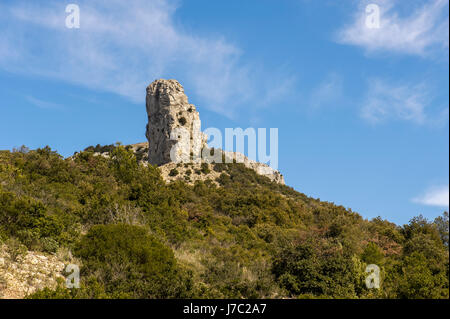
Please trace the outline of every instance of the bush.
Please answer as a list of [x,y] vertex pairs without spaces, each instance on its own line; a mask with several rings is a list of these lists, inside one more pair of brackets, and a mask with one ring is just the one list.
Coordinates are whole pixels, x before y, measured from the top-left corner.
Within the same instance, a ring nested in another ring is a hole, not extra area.
[[203,174],[207,174],[210,173],[211,169],[210,171],[208,163],[202,163],[201,166],[201,171]]
[[223,163],[214,163],[213,170],[220,173],[227,170],[227,164]]
[[3,274],[0,274],[0,298],[4,297],[3,296],[3,291],[7,289],[7,281]]
[[52,253],[56,253],[57,249],[58,251],[59,246],[58,242],[52,238],[48,237],[46,237],[41,239],[42,250],[45,252]]
[[292,295],[312,294],[316,296],[328,296],[350,298],[355,296],[356,284],[358,275],[351,259],[345,256],[335,247],[317,247],[317,244],[305,243],[292,248],[285,249],[280,256],[276,258],[273,264],[273,272],[283,287]]
[[26,196],[19,197],[12,193],[4,192],[0,191],[0,232],[4,232],[10,236],[15,237],[29,248],[31,248],[38,244],[40,238],[47,237],[57,238],[61,233],[63,226],[57,218],[47,213],[47,208],[43,203]]
[[179,171],[175,168],[173,169],[171,169],[169,173],[170,174],[168,175],[173,177],[178,175],[179,173]]
[[418,299],[449,298],[448,282],[448,274],[443,273],[433,274],[430,268],[429,261],[420,253],[415,252],[409,256],[405,257],[402,269],[402,277],[399,278],[398,282],[399,286],[398,297],[403,298]]
[[366,247],[361,257],[361,258],[365,263],[370,264],[375,264],[379,266],[381,266],[382,265],[384,256],[381,250],[375,243],[371,242],[366,246]]
[[114,144],[101,146],[102,145],[98,144],[94,147],[95,146],[88,146],[88,147],[84,149],[84,151],[98,153],[109,153],[113,151],[115,147]]
[[18,257],[25,255],[27,251],[26,247],[22,244],[18,240],[14,238],[9,238],[5,243],[7,248],[6,249],[8,250],[6,250],[9,255],[11,261],[16,262],[18,261]]
[[143,227],[121,224],[114,225],[100,225],[92,227],[89,232],[85,235],[75,250],[75,254],[83,260],[82,274],[88,278],[93,275],[103,284],[107,293],[124,293],[134,298],[174,298],[186,296],[190,288],[190,280],[184,276],[178,267],[172,251],[150,235]]

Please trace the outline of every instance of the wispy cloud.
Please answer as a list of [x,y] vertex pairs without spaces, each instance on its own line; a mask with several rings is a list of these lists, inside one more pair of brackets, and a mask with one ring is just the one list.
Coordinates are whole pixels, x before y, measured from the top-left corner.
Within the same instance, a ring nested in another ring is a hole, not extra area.
[[401,84],[391,83],[378,79],[370,79],[369,86],[365,101],[361,109],[361,116],[368,121],[374,124],[380,123],[389,120],[398,120],[411,121],[417,124],[434,123],[442,121],[442,114],[448,113],[448,108],[440,111],[438,115],[426,111],[433,99],[427,87],[424,83],[416,84]]
[[[422,2],[424,4],[418,8],[409,1],[377,0],[363,1],[359,6],[352,22],[339,31],[336,37],[338,42],[345,44],[360,46],[369,52],[382,51],[388,51],[423,56],[428,56],[434,52],[440,52],[445,51],[448,55],[449,43],[449,17],[448,0],[435,0]],[[380,9],[380,28],[368,28],[366,25],[366,15],[365,8],[368,3],[376,3]],[[401,15],[400,5],[407,6],[406,11],[410,11],[408,15]]]
[[[145,87],[153,80],[160,77],[175,78],[192,89],[202,103],[202,107],[230,116],[239,108],[250,102],[263,105],[269,93],[288,86],[291,78],[281,71],[278,75],[276,70],[267,70],[255,64],[243,63],[241,49],[221,36],[213,35],[198,35],[185,31],[178,21],[173,20],[177,8],[176,3],[169,0],[137,0],[129,1],[107,0],[92,1],[80,0],[79,4],[81,13],[81,29],[66,29],[64,22],[66,17],[65,4],[60,1],[47,1],[45,5],[32,3],[28,1],[19,1],[12,4],[0,4],[0,51],[16,52],[15,56],[7,55],[0,56],[0,68],[11,71],[50,77],[100,90],[116,93],[126,97],[137,103],[142,103],[145,95]],[[282,79],[275,84],[269,80],[273,77]]]
[[34,97],[32,96],[27,96],[26,99],[28,102],[40,108],[45,109],[49,109],[58,110],[63,109],[63,106],[59,104],[42,100]]
[[432,206],[445,207],[449,207],[449,185],[444,186],[434,187],[425,192],[425,194],[413,199],[413,202],[425,205]]
[[335,73],[330,73],[319,85],[319,86],[312,91],[310,99],[310,105],[314,111],[315,110],[325,106],[329,106],[331,104],[336,103],[338,99],[342,96],[343,82],[342,77]]

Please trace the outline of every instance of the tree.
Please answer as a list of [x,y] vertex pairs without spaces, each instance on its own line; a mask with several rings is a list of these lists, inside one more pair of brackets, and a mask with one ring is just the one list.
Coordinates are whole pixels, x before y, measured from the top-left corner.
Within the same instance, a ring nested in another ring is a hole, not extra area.
[[375,264],[379,266],[383,263],[383,258],[384,256],[381,250],[375,243],[371,242],[365,247],[365,249],[361,257],[361,258],[365,263],[370,264]]
[[442,241],[447,248],[449,245],[449,214],[448,212],[444,212],[442,216],[437,217],[434,221],[434,223],[436,226],[440,235]]
[[429,266],[429,263],[424,255],[415,251],[412,255],[405,257],[402,269],[402,275],[399,279],[398,298],[421,299],[448,298],[449,294],[448,287],[448,279],[444,273],[433,274]]
[[291,295],[301,295],[305,294],[319,296],[348,297],[353,297],[355,294],[355,285],[358,275],[351,258],[344,256],[340,250],[335,247],[330,247],[324,251],[325,246],[319,247],[311,243],[303,243],[291,248],[285,249],[279,257],[274,260],[273,267],[273,271],[276,277],[280,282],[283,288],[287,289]]

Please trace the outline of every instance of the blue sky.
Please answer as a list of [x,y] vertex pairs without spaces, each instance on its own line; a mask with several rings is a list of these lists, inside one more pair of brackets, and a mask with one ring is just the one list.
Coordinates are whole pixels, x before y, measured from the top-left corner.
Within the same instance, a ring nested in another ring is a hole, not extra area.
[[[449,160],[449,83],[448,0],[408,1],[393,0],[351,1],[274,0],[228,1],[191,0],[187,1],[158,0],[154,1],[22,1],[0,0],[0,149],[10,149],[26,144],[30,149],[49,145],[66,157],[92,144],[133,143],[145,141],[145,87],[156,78],[175,78],[183,85],[191,103],[195,104],[200,112],[203,127],[279,128],[279,169],[284,174],[287,184],[308,195],[351,208],[366,218],[381,217],[402,225],[419,213],[431,219],[448,210]],[[80,6],[80,29],[67,29],[65,8],[70,2]],[[367,4],[376,4],[380,10],[380,28],[372,29],[365,24]]]

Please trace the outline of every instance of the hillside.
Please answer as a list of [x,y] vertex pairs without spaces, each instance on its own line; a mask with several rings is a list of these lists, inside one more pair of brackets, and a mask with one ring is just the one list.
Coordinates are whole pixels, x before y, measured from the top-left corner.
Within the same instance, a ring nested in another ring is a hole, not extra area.
[[[419,217],[412,219],[408,225],[399,226],[379,218],[369,221],[349,209],[330,203],[311,198],[287,186],[273,182],[241,164],[210,164],[218,176],[216,180],[198,180],[190,184],[179,179],[167,184],[156,166],[140,164],[135,152],[122,146],[108,147],[109,156],[96,156],[93,147],[66,159],[50,149],[0,151],[0,243],[5,251],[0,264],[0,296],[10,288],[13,262],[32,254],[57,259],[55,263],[78,263],[81,269],[81,289],[66,289],[60,279],[57,286],[49,279],[48,289],[44,283],[22,293],[31,298],[341,298],[449,298],[448,212],[431,222]],[[365,283],[367,264],[377,264],[381,270],[381,289],[367,289]],[[48,278],[61,275],[43,272]]]

